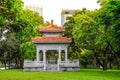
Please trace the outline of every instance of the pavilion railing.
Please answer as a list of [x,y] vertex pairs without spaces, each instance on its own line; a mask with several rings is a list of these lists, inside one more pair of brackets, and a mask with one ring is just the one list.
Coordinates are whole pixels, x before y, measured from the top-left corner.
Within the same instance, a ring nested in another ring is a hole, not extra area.
[[59,62],[59,66],[62,67],[79,67],[79,60],[76,59],[72,61],[67,60],[69,61],[63,61]]
[[42,61],[36,61],[28,60],[24,60],[24,67],[43,67],[45,63]]

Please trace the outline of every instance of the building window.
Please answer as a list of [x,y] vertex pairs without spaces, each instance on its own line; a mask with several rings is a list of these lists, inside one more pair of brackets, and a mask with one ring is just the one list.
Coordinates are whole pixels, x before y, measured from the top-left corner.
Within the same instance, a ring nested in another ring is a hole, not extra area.
[[69,12],[65,12],[65,14],[69,14]]

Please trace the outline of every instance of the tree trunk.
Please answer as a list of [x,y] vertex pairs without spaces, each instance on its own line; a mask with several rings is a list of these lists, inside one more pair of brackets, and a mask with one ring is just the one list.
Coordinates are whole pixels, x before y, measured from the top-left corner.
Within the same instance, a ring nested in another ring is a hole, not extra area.
[[109,46],[107,46],[103,52],[104,53],[103,57],[104,55],[103,66],[103,70],[107,70],[107,50],[109,50]]
[[17,57],[15,60],[15,67],[18,68],[19,68],[19,63]]
[[99,59],[97,53],[95,53],[96,61],[99,65],[103,67],[103,65]]
[[[119,59],[120,55],[119,57],[120,52],[119,54],[120,51],[118,50],[117,52],[110,43],[108,40],[107,42],[112,50],[116,59],[117,59],[117,68],[119,71],[120,67],[119,69],[120,65],[120,61]],[[119,45],[119,47],[120,47],[120,46]]]
[[118,60],[117,63],[117,69],[120,70],[120,62]]
[[24,68],[23,67],[24,60],[22,59],[20,59],[20,68]]
[[103,70],[107,70],[107,63],[105,59],[103,62]]
[[112,62],[110,60],[109,67],[111,70],[112,68]]
[[7,65],[7,60],[6,59],[3,61],[5,69],[7,68],[7,67],[6,63]]
[[105,49],[105,50],[100,49],[100,51],[102,51],[104,59],[105,60],[101,60],[97,57],[100,57],[96,54],[98,53],[95,53],[96,59],[96,60],[100,66],[102,66],[103,71],[104,70],[107,70],[107,51],[109,47],[107,46]]
[[4,63],[5,67],[6,70],[7,65],[6,67],[6,63]]
[[10,55],[7,57],[9,57],[8,60],[8,67],[10,68],[11,67],[10,64],[11,64]]
[[87,64],[84,64],[84,68],[87,68]]

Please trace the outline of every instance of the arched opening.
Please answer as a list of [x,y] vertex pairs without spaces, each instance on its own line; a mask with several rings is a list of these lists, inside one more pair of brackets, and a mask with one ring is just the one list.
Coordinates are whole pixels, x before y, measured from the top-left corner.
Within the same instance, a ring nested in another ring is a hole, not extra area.
[[61,52],[61,61],[65,61],[65,51],[63,49]]
[[57,64],[58,58],[58,51],[56,50],[47,50],[46,53],[46,57],[48,65],[49,64]]
[[43,51],[41,50],[40,49],[39,54],[40,61],[43,61]]

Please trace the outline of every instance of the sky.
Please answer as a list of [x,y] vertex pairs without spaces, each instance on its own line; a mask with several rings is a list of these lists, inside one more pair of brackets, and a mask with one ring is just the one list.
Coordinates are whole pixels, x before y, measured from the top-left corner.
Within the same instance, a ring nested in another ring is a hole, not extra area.
[[59,26],[61,26],[61,10],[64,9],[80,9],[81,11],[82,8],[86,8],[90,10],[92,10],[100,8],[99,3],[98,5],[97,0],[23,0],[24,4],[25,5],[42,6],[43,8],[43,15],[44,21],[48,21],[51,22],[49,21],[54,20],[54,23]]

